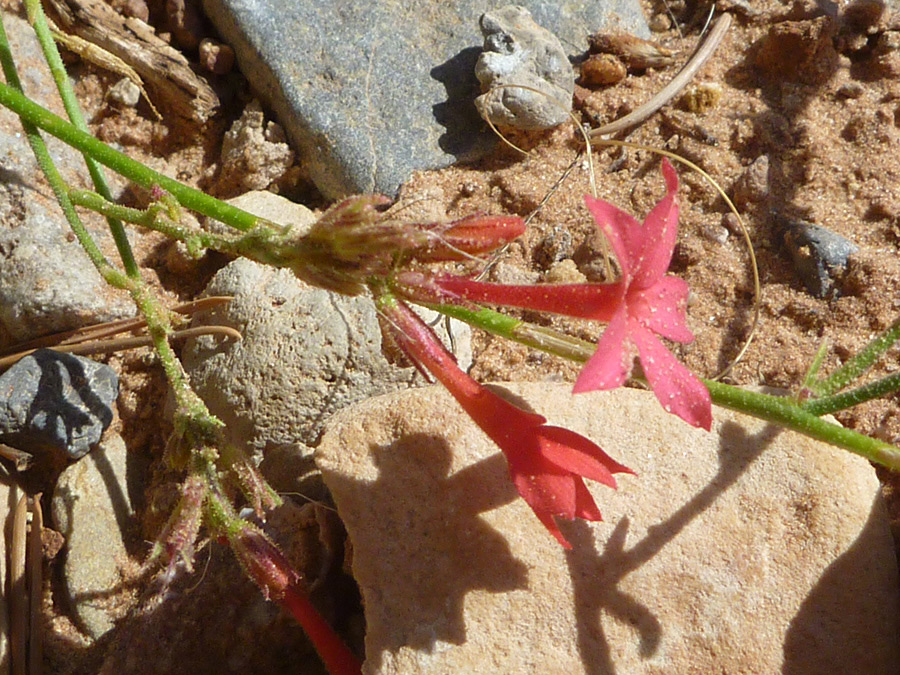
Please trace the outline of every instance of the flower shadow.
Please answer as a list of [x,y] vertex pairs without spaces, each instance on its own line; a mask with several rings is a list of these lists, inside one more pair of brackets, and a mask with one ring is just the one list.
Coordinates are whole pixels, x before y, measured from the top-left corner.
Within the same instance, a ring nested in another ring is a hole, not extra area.
[[572,581],[578,633],[578,649],[587,674],[608,675],[616,672],[601,617],[608,616],[633,626],[639,640],[638,649],[641,658],[650,658],[656,653],[666,629],[646,606],[619,587],[621,581],[655,556],[718,498],[731,487],[774,439],[781,429],[773,425],[766,426],[757,434],[749,435],[737,424],[729,422],[723,425],[720,433],[719,466],[716,474],[700,491],[665,519],[647,528],[647,535],[626,549],[629,521],[627,517],[621,518],[606,541],[602,551],[597,551],[593,528],[582,520],[564,524],[561,528],[574,547],[565,554]]
[[[505,537],[479,515],[514,501],[518,495],[508,478],[506,461],[499,453],[451,473],[451,449],[442,437],[427,434],[409,434],[384,445],[370,445],[369,451],[379,475],[372,483],[333,475],[328,481],[333,493],[342,495],[342,508],[358,514],[347,526],[355,551],[377,551],[379,560],[370,560],[354,554],[353,571],[363,593],[368,626],[367,644],[379,644],[383,652],[367,654],[373,671],[381,667],[384,653],[396,653],[403,648],[434,652],[439,642],[459,645],[466,641],[465,600],[472,591],[505,592],[528,588],[527,565],[514,558]],[[403,561],[402,569],[384,565],[384,560]],[[394,529],[401,536],[383,536]]]

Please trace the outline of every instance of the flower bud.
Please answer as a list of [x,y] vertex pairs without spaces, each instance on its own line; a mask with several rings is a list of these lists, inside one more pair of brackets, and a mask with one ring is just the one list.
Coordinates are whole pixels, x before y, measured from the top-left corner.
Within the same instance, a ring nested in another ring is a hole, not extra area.
[[470,256],[477,256],[497,249],[522,235],[526,229],[522,218],[511,216],[491,216],[475,215],[445,224],[418,225],[429,237],[427,244],[418,247],[412,251],[413,258],[425,262],[450,261],[463,260]]
[[232,548],[243,569],[260,588],[265,598],[280,601],[288,588],[300,582],[300,575],[293,568],[288,560],[267,536],[248,523],[241,531],[229,537]]

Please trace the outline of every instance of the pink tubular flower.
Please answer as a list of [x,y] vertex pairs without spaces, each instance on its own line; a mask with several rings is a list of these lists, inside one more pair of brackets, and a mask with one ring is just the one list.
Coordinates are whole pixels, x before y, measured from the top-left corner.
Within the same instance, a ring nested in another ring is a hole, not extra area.
[[595,352],[585,365],[574,386],[575,392],[612,389],[623,384],[631,372],[635,351],[652,389],[663,407],[692,425],[709,430],[711,425],[711,398],[704,384],[671,354],[656,335],[685,344],[694,338],[686,324],[685,313],[688,286],[681,278],[665,275],[673,253],[677,230],[678,208],[677,196],[678,178],[670,163],[663,159],[662,170],[667,186],[667,194],[648,215],[643,224],[611,204],[586,196],[587,207],[610,244],[622,270],[621,279],[615,283],[530,286],[510,286],[482,283],[456,277],[443,276],[430,280],[430,285],[451,298],[538,310],[609,322]]
[[545,417],[522,410],[494,394],[463,372],[433,333],[409,307],[392,297],[380,298],[380,309],[388,321],[398,343],[417,366],[426,370],[442,383],[466,412],[500,448],[506,457],[511,478],[518,491],[544,525],[565,548],[572,548],[555,523],[554,516],[571,520],[577,518],[593,521],[601,520],[601,514],[583,480],[587,477],[615,489],[616,483],[612,474],[632,471],[608,457],[601,448],[586,438],[566,429],[547,425]]

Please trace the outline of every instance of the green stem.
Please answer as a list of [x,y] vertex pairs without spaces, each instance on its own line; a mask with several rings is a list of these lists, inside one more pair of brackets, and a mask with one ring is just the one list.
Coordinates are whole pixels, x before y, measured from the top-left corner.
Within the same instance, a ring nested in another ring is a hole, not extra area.
[[814,395],[818,397],[826,397],[836,393],[866,372],[900,337],[900,319],[897,319],[886,331],[869,342],[866,347],[853,357],[842,367],[827,378],[816,383],[811,389]]
[[[900,448],[826,421],[803,409],[789,398],[769,395],[703,379],[713,401],[717,404],[782,426],[857,454],[875,463],[883,465],[893,470],[900,470]],[[430,305],[433,309],[487,331],[543,351],[564,355],[574,361],[585,362],[594,352],[597,346],[544,327],[529,326],[526,322],[514,319],[485,308],[473,309],[448,305]],[[568,343],[567,350],[560,349],[558,345]],[[548,350],[548,344],[554,347]]]
[[[88,127],[85,120],[45,17],[39,0],[25,0],[26,11],[60,94],[64,107],[71,122],[80,130],[88,133]],[[107,221],[126,273],[130,278],[137,279],[140,275],[136,262],[123,225],[120,221],[108,217]],[[99,164],[85,153],[84,159],[96,190],[107,199],[112,201],[112,193]]]
[[239,236],[224,236],[181,224],[167,217],[168,209],[158,202],[147,209],[138,209],[117,204],[106,199],[98,193],[84,190],[69,190],[69,197],[74,204],[92,210],[105,216],[110,216],[164,234],[168,237],[186,243],[190,255],[198,255],[205,249],[212,249],[226,254],[245,257],[264,264],[281,267],[291,267],[299,276],[304,269],[296,262],[302,259],[303,250],[299,245],[300,240],[292,240],[281,235],[272,227],[265,227],[262,220],[257,227]]
[[708,380],[702,380],[710,392],[713,401],[719,405],[772,422],[776,423],[811,437],[850,451],[878,464],[885,466],[895,471],[900,470],[900,448],[891,445],[827,421],[799,407],[786,397],[774,396]]
[[[75,235],[100,274],[107,282],[119,288],[132,288],[135,282],[110,265],[81,221],[67,195],[67,185],[56,167],[38,130],[31,120],[22,117],[23,129],[37,161],[61,207],[61,208]],[[0,19],[0,64],[9,85],[0,85],[5,90],[18,98],[27,100],[21,92],[22,88],[4,25]]]
[[[249,213],[172,179],[124,155],[25,97],[21,92],[0,82],[0,105],[10,109],[21,117],[24,123],[37,127],[58,138],[67,144],[92,157],[98,162],[147,189],[158,186],[175,196],[182,206],[225,223],[238,230],[246,231],[258,226],[261,219]],[[8,83],[13,81],[7,76]]]
[[75,205],[90,209],[109,218],[114,218],[165,234],[169,238],[184,242],[192,255],[199,254],[204,248],[210,248],[227,253],[234,253],[230,246],[232,239],[184,226],[164,217],[159,208],[139,209],[120,205],[95,192],[80,190],[69,190],[69,197]]
[[822,415],[842,410],[885,395],[900,389],[900,374],[894,374],[844,393],[806,401],[800,405],[806,411],[815,415]]

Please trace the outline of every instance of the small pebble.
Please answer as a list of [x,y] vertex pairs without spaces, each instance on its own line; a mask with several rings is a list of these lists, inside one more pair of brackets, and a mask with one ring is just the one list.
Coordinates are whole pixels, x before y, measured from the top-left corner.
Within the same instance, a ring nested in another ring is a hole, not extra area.
[[579,284],[588,282],[587,278],[577,267],[575,263],[572,259],[567,259],[556,263],[552,266],[545,276],[546,283],[569,284]]
[[123,7],[123,13],[127,16],[136,18],[146,23],[149,22],[149,9],[146,2],[143,0],[126,0]]
[[838,97],[849,99],[855,99],[860,97],[863,92],[863,86],[858,82],[847,82],[840,86],[836,93]]
[[129,107],[133,107],[137,105],[140,99],[141,93],[140,87],[130,79],[126,78],[122,78],[108,90],[107,96],[109,100],[122,106]]
[[875,32],[885,13],[886,7],[885,0],[854,0],[845,7],[843,14],[843,22],[852,28],[861,32],[870,34]]
[[662,33],[668,31],[672,26],[671,18],[667,13],[663,12],[653,15],[649,20],[648,25],[651,31],[655,33]]
[[36,455],[48,450],[64,453],[69,459],[77,459],[85,455],[100,438],[113,419],[113,406],[118,394],[118,380],[115,371],[107,365],[97,363],[84,357],[41,348],[18,361],[0,377],[0,440],[7,440],[16,448]]
[[857,246],[845,238],[823,227],[802,221],[794,221],[787,223],[784,235],[784,241],[798,274],[811,294],[818,298],[825,298],[834,286],[834,281],[842,275],[846,267],[849,256],[859,250]]
[[200,63],[204,69],[215,74],[222,75],[229,73],[234,68],[235,56],[233,49],[227,45],[207,38],[202,40],[199,46],[199,57]]
[[604,86],[618,83],[626,77],[627,69],[624,63],[612,54],[593,54],[581,64],[581,71],[580,84],[587,86]]
[[743,234],[739,218],[733,213],[729,212],[724,215],[722,219],[722,226],[728,230],[730,234],[739,235]]
[[713,224],[703,224],[700,229],[701,233],[709,240],[721,245],[726,243],[730,234],[729,229],[721,225]]
[[760,155],[752,163],[737,180],[734,187],[733,196],[736,205],[741,208],[753,203],[763,202],[769,196],[769,160],[767,155]]

